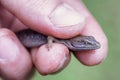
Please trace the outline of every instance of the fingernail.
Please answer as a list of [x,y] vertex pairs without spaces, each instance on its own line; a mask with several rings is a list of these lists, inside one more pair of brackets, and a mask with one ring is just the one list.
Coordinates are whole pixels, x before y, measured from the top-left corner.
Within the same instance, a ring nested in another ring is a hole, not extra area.
[[1,34],[0,35],[0,62],[4,63],[12,61],[16,59],[17,54],[19,50],[16,44],[15,43],[14,39],[11,38],[7,36],[3,33]]
[[62,4],[61,4],[55,8],[55,9],[49,16],[49,18],[52,24],[57,27],[72,26],[77,24],[81,24],[81,25],[85,24],[85,16],[82,14],[78,12],[73,8],[69,5],[65,3],[64,3]]

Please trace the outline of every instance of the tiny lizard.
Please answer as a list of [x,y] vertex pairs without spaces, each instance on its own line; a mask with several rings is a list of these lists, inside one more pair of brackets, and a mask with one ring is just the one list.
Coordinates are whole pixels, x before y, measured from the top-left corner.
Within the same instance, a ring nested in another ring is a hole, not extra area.
[[[98,41],[97,42],[93,36],[82,36],[81,35],[68,39],[62,39],[56,38],[52,38],[53,42],[64,44],[66,46],[72,51],[76,51],[87,50],[94,50],[100,48],[100,43]],[[48,43],[48,36],[42,34],[29,29],[25,29],[27,30],[23,30],[16,33],[17,36],[20,40],[24,46],[29,48],[34,47],[40,46],[44,44]]]

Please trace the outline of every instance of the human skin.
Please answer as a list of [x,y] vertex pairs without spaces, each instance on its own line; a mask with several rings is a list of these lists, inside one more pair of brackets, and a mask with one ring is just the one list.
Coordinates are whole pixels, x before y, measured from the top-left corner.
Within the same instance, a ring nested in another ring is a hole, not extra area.
[[[97,41],[101,43],[101,48],[97,50],[89,51],[84,51],[74,52],[75,57],[82,63],[88,66],[92,66],[98,64],[104,60],[106,56],[108,47],[107,43],[107,39],[104,33],[97,22],[86,8],[82,2],[81,0],[0,0],[0,50],[0,76],[1,76],[6,79],[23,80],[26,78],[32,69],[33,64],[37,65],[40,62],[38,61],[38,63],[34,61],[35,56],[38,54],[42,54],[43,53],[39,53],[39,47],[35,49],[37,54],[35,54],[33,51],[34,48],[31,48],[31,52],[28,52],[28,51],[20,42],[17,38],[14,33],[15,32],[28,28],[30,28],[38,32],[40,32],[44,34],[53,36],[59,38],[70,38],[79,34],[84,35],[91,36],[91,35],[95,37]],[[56,13],[60,11],[64,14],[63,15],[59,14]],[[72,19],[69,19],[68,13],[70,13],[70,16],[72,16]],[[38,71],[39,69],[40,68],[36,67]],[[39,57],[36,59],[39,60]],[[65,19],[61,19],[65,17]],[[53,56],[55,55],[50,55]],[[60,58],[55,58],[58,59]]]
[[67,66],[70,60],[70,56],[68,48],[62,44],[56,43],[51,43],[50,46],[47,44],[43,45],[37,50],[36,48],[32,49],[32,53],[37,54],[32,56],[34,56],[33,58],[33,62],[34,62],[36,67],[41,75],[53,74],[60,71]]

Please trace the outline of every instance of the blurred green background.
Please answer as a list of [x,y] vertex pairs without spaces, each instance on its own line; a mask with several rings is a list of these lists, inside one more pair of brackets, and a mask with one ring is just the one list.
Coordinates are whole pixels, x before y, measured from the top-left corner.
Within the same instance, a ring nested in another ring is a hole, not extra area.
[[120,26],[120,0],[83,0],[83,1],[86,5],[89,10],[99,23],[102,27],[109,41],[109,50],[108,55],[104,62],[101,64],[97,66],[92,67],[88,67],[81,64],[72,56],[70,64],[61,72],[58,74],[54,75],[42,76],[38,74],[38,72],[37,71],[31,80],[120,80],[120,61],[119,63],[120,57]]
[[68,67],[63,70],[63,71],[58,74],[55,75],[41,76],[36,72],[35,76],[31,79],[34,80],[120,80],[120,47],[120,14],[120,0],[83,0],[83,1],[86,5],[89,10],[93,15],[102,27],[109,41],[109,50],[108,55],[105,61],[101,64],[97,66],[91,67],[87,67],[81,64],[72,56],[71,62],[70,63]]
[[72,56],[71,62],[70,63],[68,67],[66,68],[61,72],[59,74],[46,76],[41,76],[36,72],[35,76],[31,79],[34,80],[120,80],[120,61],[119,63],[120,57],[120,24],[120,0],[83,0],[83,1],[86,5],[89,10],[92,14],[97,20],[102,27],[109,41],[109,50],[108,55],[105,61],[101,64],[97,66],[91,67],[87,67],[81,64]]

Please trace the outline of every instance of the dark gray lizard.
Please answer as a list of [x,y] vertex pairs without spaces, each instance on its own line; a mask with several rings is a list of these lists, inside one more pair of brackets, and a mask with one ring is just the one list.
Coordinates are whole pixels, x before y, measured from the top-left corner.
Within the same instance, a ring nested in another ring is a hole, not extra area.
[[[72,38],[68,39],[64,39],[54,38],[53,41],[54,42],[63,44],[68,47],[71,51],[75,51],[88,50],[92,50],[100,48],[100,43],[96,41],[94,37],[92,36],[80,36],[82,35]],[[44,44],[48,43],[48,36],[42,34],[29,29],[25,29],[27,30],[23,30],[16,33],[17,36],[20,40],[24,46],[29,48],[34,47],[40,46]]]

